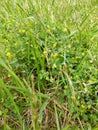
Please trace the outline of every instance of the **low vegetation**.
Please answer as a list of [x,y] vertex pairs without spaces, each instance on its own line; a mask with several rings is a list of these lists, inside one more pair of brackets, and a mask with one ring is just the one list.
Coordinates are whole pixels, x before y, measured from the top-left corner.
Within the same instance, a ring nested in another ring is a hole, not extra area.
[[51,1],[43,0],[0,0],[0,54],[0,120],[0,130],[68,130],[98,130],[98,4],[97,0],[78,0],[80,1],[75,0],[71,1],[72,0],[49,0]]

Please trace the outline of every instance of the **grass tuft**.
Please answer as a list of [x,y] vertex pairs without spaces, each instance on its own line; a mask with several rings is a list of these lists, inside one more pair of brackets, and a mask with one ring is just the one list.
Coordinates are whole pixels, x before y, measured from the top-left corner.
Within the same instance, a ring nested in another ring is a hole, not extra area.
[[59,130],[98,130],[98,2],[95,0],[91,1],[91,0],[72,0],[53,0],[49,1],[43,0],[1,0],[0,3],[0,73],[0,130]]

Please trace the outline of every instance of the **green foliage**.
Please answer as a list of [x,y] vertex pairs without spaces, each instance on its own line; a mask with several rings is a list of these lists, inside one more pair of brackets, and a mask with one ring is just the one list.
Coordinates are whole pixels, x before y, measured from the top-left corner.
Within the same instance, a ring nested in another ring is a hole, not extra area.
[[60,0],[62,1],[54,0],[50,1],[40,0],[9,0],[5,1],[1,0],[0,9],[0,77],[0,129],[27,130],[41,130],[39,129],[46,130],[88,130],[98,130],[98,68],[98,48],[98,23],[97,25],[98,17],[98,2],[95,0],[82,0],[78,1]]

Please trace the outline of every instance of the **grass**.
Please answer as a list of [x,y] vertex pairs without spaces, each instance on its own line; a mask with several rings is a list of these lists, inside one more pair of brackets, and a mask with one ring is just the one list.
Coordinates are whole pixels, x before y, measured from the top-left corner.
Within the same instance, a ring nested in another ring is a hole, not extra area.
[[98,130],[98,4],[97,0],[82,0],[78,1],[60,0],[62,1],[54,0],[49,1],[41,0],[4,0],[6,1],[1,0],[0,9],[0,77],[0,130],[68,130]]

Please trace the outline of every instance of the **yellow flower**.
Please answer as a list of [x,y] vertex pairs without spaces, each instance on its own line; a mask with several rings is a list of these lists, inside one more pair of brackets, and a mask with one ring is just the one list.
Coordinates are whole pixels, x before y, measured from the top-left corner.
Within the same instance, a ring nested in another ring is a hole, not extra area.
[[66,89],[69,87],[66,85],[63,87]]
[[73,60],[75,60],[75,57],[72,57]]
[[71,79],[74,77],[70,76]]
[[93,61],[91,60],[88,62],[93,63]]
[[29,45],[29,42],[26,42],[26,45]]
[[94,22],[91,18],[91,23],[93,23]]
[[24,29],[20,29],[19,31],[20,33],[24,33],[26,31]]
[[6,48],[6,53],[8,50],[8,48]]
[[53,58],[57,57],[58,55],[59,54],[55,53],[51,55]]
[[69,43],[68,48],[71,48],[71,45]]
[[71,99],[74,100],[75,98],[74,94],[73,96],[72,94]]
[[87,86],[86,88],[85,86],[84,90],[87,94],[88,91]]
[[36,60],[35,56],[34,58],[33,56],[33,60]]
[[17,43],[15,43],[14,46],[17,47]]
[[44,50],[43,54],[46,55],[47,55],[47,51]]
[[89,82],[90,83],[94,82],[90,79]]
[[7,52],[6,56],[9,58],[11,58],[11,53],[9,52]]
[[88,105],[87,108],[90,109],[91,107],[91,105]]
[[82,56],[86,55],[84,54],[86,53],[82,52]]
[[77,56],[74,58],[78,59],[80,57]]
[[66,69],[66,63],[64,62],[60,65],[63,67],[60,68],[65,69]]
[[56,64],[53,64],[52,68],[56,68],[57,67]]
[[82,103],[81,108],[83,108],[84,110],[85,107]]
[[79,77],[78,75],[75,76],[77,80]]
[[62,67],[63,68],[61,64],[59,67],[61,71]]
[[45,30],[49,33],[51,32],[50,29]]
[[67,31],[67,27],[65,27],[63,31],[66,32]]
[[47,82],[49,79],[49,77],[46,77]]
[[10,76],[12,75],[8,74],[8,78],[12,77]]
[[53,45],[54,49],[57,45],[57,43],[54,43]]

